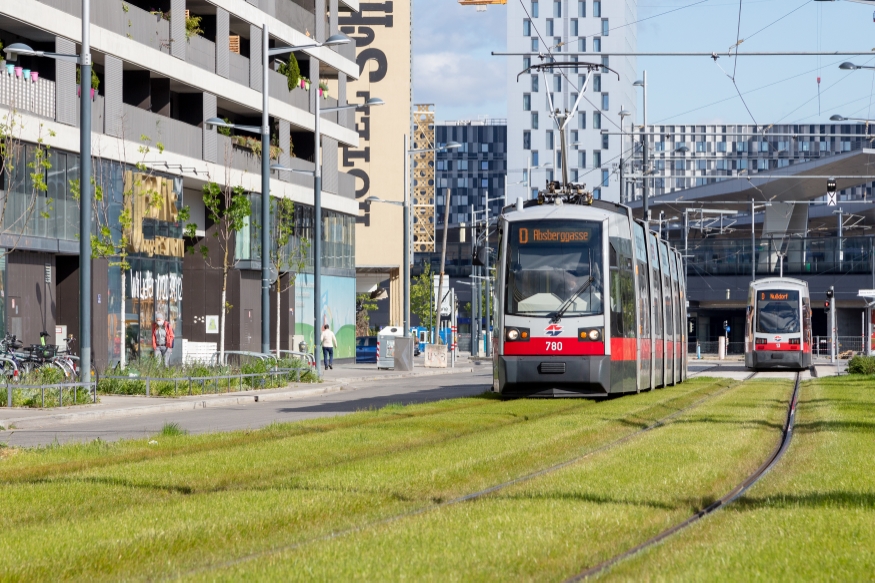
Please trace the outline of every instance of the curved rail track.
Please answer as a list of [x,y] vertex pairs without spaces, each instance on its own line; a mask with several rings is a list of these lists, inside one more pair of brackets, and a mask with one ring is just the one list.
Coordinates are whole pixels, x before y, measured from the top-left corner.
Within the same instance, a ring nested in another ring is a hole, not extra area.
[[224,562],[194,569],[182,575],[191,575],[229,567],[250,561],[297,549],[313,543],[324,542],[364,531],[368,529],[392,523],[407,518],[418,516],[454,505],[479,499],[517,484],[550,474],[575,464],[596,454],[623,444],[641,435],[664,425],[676,417],[692,410],[710,400],[728,392],[756,376],[756,371],[742,380],[734,382],[723,388],[701,398],[683,408],[661,418],[638,430],[567,460],[469,494],[443,501],[433,505],[390,516],[383,519],[326,534],[321,536],[251,554]]
[[[640,544],[578,574],[567,579],[565,583],[578,582],[603,572],[620,562],[660,542],[729,504],[741,496],[756,483],[778,463],[786,451],[792,439],[801,380],[801,372],[796,374],[794,389],[790,398],[785,423],[778,443],[765,462],[739,484],[718,500],[679,523],[663,531]],[[747,378],[753,378],[756,373]]]

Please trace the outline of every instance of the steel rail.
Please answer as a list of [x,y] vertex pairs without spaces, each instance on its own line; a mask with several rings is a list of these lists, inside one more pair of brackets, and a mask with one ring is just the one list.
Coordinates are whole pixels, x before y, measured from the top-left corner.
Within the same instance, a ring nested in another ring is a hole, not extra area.
[[[724,394],[753,378],[758,373],[754,372],[741,381],[729,385],[697,400],[689,405],[655,421],[647,426],[573,458],[475,492],[437,503],[433,505],[415,509],[372,522],[329,533],[313,538],[255,553],[213,565],[206,565],[174,576],[174,578],[221,569],[285,552],[292,551],[310,544],[329,541],[377,527],[393,523],[403,519],[415,517],[461,503],[478,499],[511,486],[553,473],[602,452],[627,442],[636,437],[664,425],[672,419],[697,407],[709,400]],[[664,405],[676,399],[669,399],[651,406]]]
[[645,549],[654,545],[695,523],[736,500],[755,484],[779,462],[788,448],[792,439],[801,380],[801,372],[797,372],[794,389],[789,402],[786,420],[778,444],[765,462],[739,484],[722,497],[705,508],[697,512],[685,520],[663,531],[640,544],[576,575],[566,579],[566,583],[577,582],[598,574]]

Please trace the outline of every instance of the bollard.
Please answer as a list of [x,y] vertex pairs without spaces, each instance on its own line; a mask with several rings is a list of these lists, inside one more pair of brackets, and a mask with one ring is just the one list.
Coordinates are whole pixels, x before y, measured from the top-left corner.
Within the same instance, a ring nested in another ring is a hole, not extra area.
[[146,379],[146,396],[149,397],[150,397],[150,380],[148,376]]
[[699,343],[697,341],[696,350],[696,356],[698,360],[701,360],[702,359],[701,352],[701,347]]
[[718,346],[718,360],[725,360],[726,352],[726,337],[722,335],[719,339]]

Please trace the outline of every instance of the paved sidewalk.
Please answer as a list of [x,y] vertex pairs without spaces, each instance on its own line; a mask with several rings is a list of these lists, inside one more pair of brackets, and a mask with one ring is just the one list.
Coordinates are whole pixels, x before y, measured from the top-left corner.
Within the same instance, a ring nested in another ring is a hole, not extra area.
[[71,407],[38,409],[24,408],[0,409],[0,427],[7,429],[11,427],[22,428],[47,423],[75,423],[89,420],[144,415],[169,412],[187,411],[204,408],[241,405],[257,402],[270,402],[304,398],[347,390],[357,390],[351,384],[384,379],[388,380],[468,373],[475,371],[471,363],[465,362],[465,366],[445,369],[427,369],[419,365],[412,372],[378,371],[375,364],[357,364],[337,365],[335,369],[326,371],[322,383],[293,383],[284,388],[246,391],[208,395],[186,396],[174,398],[158,397],[105,395],[99,397],[100,403]]

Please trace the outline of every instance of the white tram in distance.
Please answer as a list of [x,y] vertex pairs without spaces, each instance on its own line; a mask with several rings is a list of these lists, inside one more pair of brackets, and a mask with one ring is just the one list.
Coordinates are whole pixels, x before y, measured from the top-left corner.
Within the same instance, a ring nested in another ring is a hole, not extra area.
[[768,278],[751,282],[749,289],[745,336],[745,366],[752,369],[780,368],[803,369],[812,366],[811,302],[807,282],[792,278]]
[[630,209],[622,205],[573,196],[544,196],[505,208],[498,220],[499,241],[496,291],[493,390],[507,397],[604,397],[616,394],[633,393],[679,383],[687,378],[686,289],[680,254],[633,217]]

